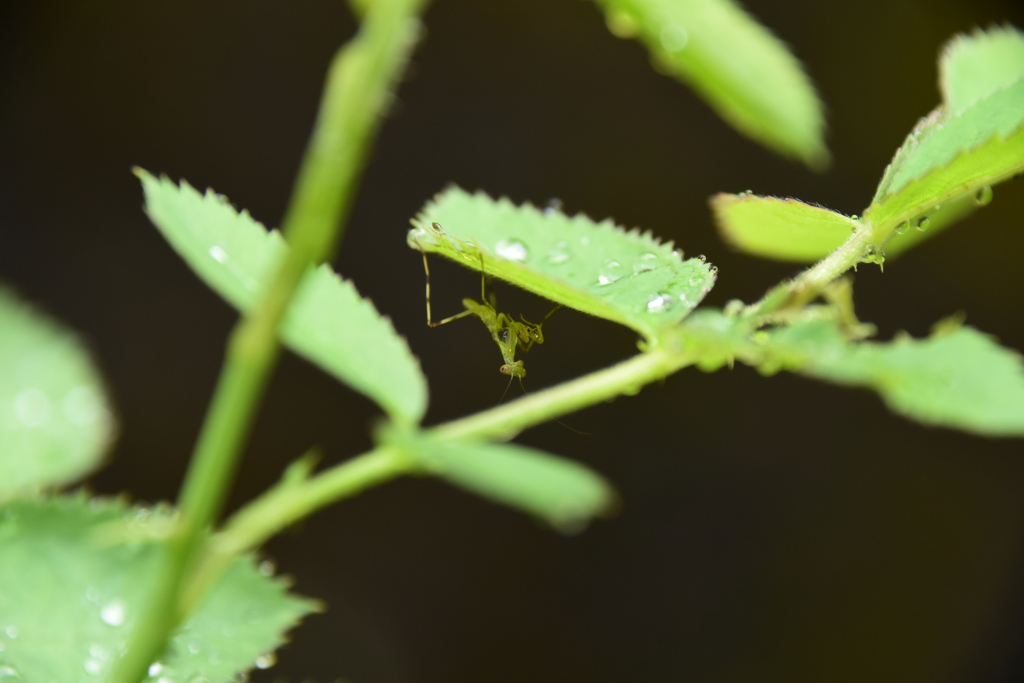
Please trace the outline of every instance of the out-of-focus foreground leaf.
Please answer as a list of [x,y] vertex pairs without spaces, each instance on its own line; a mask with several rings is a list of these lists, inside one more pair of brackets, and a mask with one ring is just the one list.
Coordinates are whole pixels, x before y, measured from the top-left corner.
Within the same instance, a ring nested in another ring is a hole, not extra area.
[[78,480],[97,466],[115,434],[115,422],[99,375],[85,349],[74,335],[20,301],[9,291],[0,288],[0,501]]
[[[124,649],[126,640],[145,603],[163,546],[157,541],[111,543],[112,529],[124,525],[146,523],[150,510],[126,506],[123,502],[97,499],[90,501],[77,494],[71,497],[13,502],[0,508],[0,613],[4,630],[0,635],[0,680],[49,681],[90,683],[106,679]],[[270,577],[270,568],[258,569],[250,557],[237,560],[173,637],[168,653],[150,667],[151,677],[164,683],[189,683],[197,680],[226,681],[255,666],[266,667],[273,659],[273,651],[284,641],[284,632],[318,606],[307,600],[290,595],[282,583]]]
[[656,66],[690,85],[728,122],[743,134],[783,155],[797,158],[817,170],[829,164],[829,154],[823,140],[824,120],[821,103],[799,62],[782,42],[732,0],[597,0],[606,12],[608,26],[615,35],[625,38],[636,37],[646,45]]

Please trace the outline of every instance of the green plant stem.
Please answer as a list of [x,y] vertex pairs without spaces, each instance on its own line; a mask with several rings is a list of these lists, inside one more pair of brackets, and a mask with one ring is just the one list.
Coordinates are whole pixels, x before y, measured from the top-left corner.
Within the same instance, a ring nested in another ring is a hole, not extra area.
[[260,545],[282,529],[331,503],[354,496],[366,489],[386,482],[409,471],[415,462],[395,447],[384,445],[331,468],[313,478],[295,481],[283,480],[233,516],[222,529],[209,538],[203,558],[184,593],[182,601],[185,606],[194,606],[205,592],[237,556]]
[[223,507],[248,432],[280,349],[275,333],[290,300],[308,267],[329,257],[341,234],[340,226],[347,215],[355,185],[378,122],[378,114],[397,78],[419,31],[416,16],[423,0],[378,0],[369,7],[360,35],[340,50],[330,68],[319,115],[282,228],[291,246],[257,308],[237,325],[230,338],[225,361],[179,497],[180,525],[169,541],[162,565],[154,581],[150,603],[141,611],[127,651],[112,680],[127,683],[144,679],[150,664],[160,656],[171,631],[186,617],[179,604],[181,591],[208,530]]
[[767,295],[747,309],[746,316],[757,316],[775,313],[780,310],[803,307],[824,291],[825,287],[848,270],[859,263],[871,244],[875,244],[881,242],[868,222],[862,225],[847,241],[831,254],[803,272],[784,286],[786,290],[786,296],[779,298],[777,289],[773,288]]
[[[258,547],[283,528],[332,503],[413,469],[415,461],[393,445],[384,445],[303,481],[280,484],[250,503],[227,522],[222,531],[212,536],[208,545],[209,556],[201,573],[208,582],[226,567],[232,557]],[[673,340],[613,366],[465,418],[437,426],[431,430],[435,437],[450,439],[508,437],[528,427],[625,393],[635,393],[645,384],[661,379],[692,363],[692,358]]]

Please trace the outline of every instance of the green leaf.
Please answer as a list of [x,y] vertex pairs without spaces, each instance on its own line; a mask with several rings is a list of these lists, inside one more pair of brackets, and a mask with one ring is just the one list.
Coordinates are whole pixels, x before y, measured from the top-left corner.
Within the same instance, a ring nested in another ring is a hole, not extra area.
[[618,501],[615,491],[605,479],[580,463],[534,449],[514,444],[493,443],[471,439],[439,439],[426,432],[400,432],[393,430],[381,435],[385,441],[400,448],[414,460],[423,472],[437,476],[479,495],[537,516],[564,533],[573,533],[583,530],[593,517],[609,513]]
[[711,198],[710,204],[718,227],[724,239],[742,251],[760,256],[784,261],[813,262],[825,257],[848,239],[859,222],[836,212],[791,199],[758,196],[745,193],[737,195],[720,193]]
[[[281,324],[280,337],[285,344],[342,381],[378,402],[395,420],[417,424],[425,412],[427,396],[425,379],[405,340],[397,335],[389,320],[381,316],[369,301],[360,297],[351,282],[343,280],[324,264],[306,274]],[[208,190],[204,197],[183,181],[180,187],[165,177],[158,179],[141,169],[136,171],[145,189],[148,215],[169,242],[201,279],[238,309],[246,313],[256,305],[286,247],[278,231],[268,232],[245,211],[238,213],[223,196]]]
[[[143,608],[162,550],[156,542],[111,544],[101,540],[109,528],[144,519],[150,511],[109,500],[88,500],[78,495],[65,498],[16,502],[0,508],[0,610],[4,632],[0,632],[0,680],[87,682],[105,680],[123,649],[129,632]],[[204,680],[216,683],[233,680],[234,674],[271,661],[272,651],[284,641],[283,632],[318,607],[309,601],[288,594],[283,583],[268,577],[272,570],[260,571],[249,558],[237,561],[174,636],[168,653],[150,668],[153,679],[170,682]]]
[[1024,436],[1024,366],[1018,353],[1000,346],[988,336],[970,327],[940,330],[927,339],[900,338],[890,343],[852,343],[844,339],[833,322],[820,320],[800,323],[772,333],[765,348],[767,353],[786,355],[785,366],[812,376],[847,385],[870,387],[878,391],[892,411],[923,423],[949,427],[988,436]]
[[79,479],[98,466],[116,432],[115,421],[99,375],[83,345],[68,331],[32,309],[7,290],[0,289],[0,501],[28,494],[46,488],[59,486]]
[[824,124],[821,104],[810,81],[798,61],[772,33],[731,0],[598,0],[605,10],[609,29],[619,37],[637,37],[647,46],[657,67],[689,84],[727,121],[743,134],[784,155],[798,158],[814,168],[826,167],[830,160],[823,139]]
[[570,217],[551,209],[541,211],[528,204],[516,207],[508,199],[494,200],[482,193],[471,194],[452,186],[426,205],[414,221],[408,236],[409,247],[440,254],[471,268],[480,269],[534,293],[580,311],[629,326],[650,339],[660,329],[675,325],[692,311],[714,284],[717,269],[705,263],[703,257],[683,261],[681,252],[637,230],[627,232],[607,220],[598,225],[584,215]]
[[940,57],[940,85],[947,110],[953,114],[961,112],[1000,89],[1007,87],[1024,76],[1024,34],[1014,27],[1009,25],[1002,27],[995,26],[987,31],[976,30],[971,36],[960,34],[946,44]]
[[1024,35],[1011,27],[955,38],[946,45],[941,61],[941,84],[946,102],[917,124],[885,171],[872,203],[864,215],[883,231],[904,221],[915,222],[937,210],[937,206],[959,198],[974,197],[981,206],[991,199],[991,186],[1024,171],[1024,57]]

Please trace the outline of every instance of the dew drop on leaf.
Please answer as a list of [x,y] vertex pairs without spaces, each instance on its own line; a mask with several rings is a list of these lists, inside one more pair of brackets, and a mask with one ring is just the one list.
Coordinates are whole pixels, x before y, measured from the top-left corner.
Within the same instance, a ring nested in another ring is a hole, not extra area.
[[261,575],[265,577],[273,576],[276,570],[276,566],[274,562],[270,560],[263,560],[259,565],[258,570]]
[[908,221],[904,220],[895,227],[895,233],[900,235],[904,234],[908,231],[909,225]]
[[228,259],[228,255],[221,246],[213,245],[208,250],[209,255],[216,261],[219,263],[225,263]]
[[517,239],[501,239],[495,246],[495,254],[510,261],[525,262],[529,255],[528,249],[524,243]]
[[124,602],[120,600],[114,600],[103,607],[100,612],[101,620],[105,623],[112,626],[120,626],[124,624],[126,616],[126,607]]
[[255,661],[255,666],[261,670],[270,668],[276,664],[277,659],[275,653],[270,652],[258,657]]
[[662,293],[658,293],[650,297],[647,302],[646,307],[647,311],[651,313],[660,313],[668,311],[672,306],[673,301],[670,295]]
[[14,683],[22,680],[20,672],[10,665],[0,664],[0,682],[5,683]]
[[653,253],[646,253],[641,255],[633,265],[633,273],[638,274],[654,270],[657,267],[659,260],[657,255]]
[[552,198],[547,202],[543,212],[547,216],[554,215],[560,211],[561,211],[563,204],[562,200],[556,198]]
[[10,625],[6,627],[5,632],[8,637],[12,639],[16,639],[20,633],[19,629],[15,625]]
[[568,242],[563,240],[556,243],[552,249],[546,256],[547,263],[551,265],[559,265],[568,261],[572,257],[568,249]]
[[991,187],[987,185],[978,189],[975,195],[975,204],[979,206],[987,206],[993,200],[993,191]]
[[624,268],[620,262],[613,260],[608,260],[600,267],[598,275],[598,284],[602,286],[610,285],[621,279],[624,273]]
[[918,218],[915,224],[918,231],[927,231],[930,226],[930,218],[927,216],[923,216]]
[[103,666],[101,662],[90,657],[84,660],[83,665],[85,672],[91,675],[98,675],[102,670]]

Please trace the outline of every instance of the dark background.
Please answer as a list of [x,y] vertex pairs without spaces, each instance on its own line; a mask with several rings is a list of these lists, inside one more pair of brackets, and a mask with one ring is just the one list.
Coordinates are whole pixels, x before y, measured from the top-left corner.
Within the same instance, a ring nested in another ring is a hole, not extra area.
[[[254,679],[374,682],[564,681],[1014,681],[1024,676],[1024,449],[1020,441],[985,439],[910,423],[888,413],[875,395],[737,367],[708,376],[689,369],[633,396],[565,417],[565,422],[531,429],[519,441],[587,462],[617,483],[625,503],[620,515],[567,539],[524,517],[432,480],[400,480],[319,514],[266,549],[302,593],[323,598],[330,609],[299,627],[274,668]],[[390,317],[421,360],[431,383],[430,424],[497,404],[505,387],[497,353],[482,326],[469,320],[432,330],[425,325],[420,257],[404,245],[409,216],[449,181],[523,202],[562,198],[567,210],[647,228],[722,269],[707,304],[751,299],[796,268],[735,254],[716,237],[705,202],[713,192],[745,190],[812,200],[846,213],[861,213],[893,152],[916,120],[937,104],[936,51],[954,33],[1005,19],[1024,27],[1024,8],[995,0],[750,1],[746,5],[802,58],[827,104],[834,166],[823,176],[776,157],[733,132],[685,87],[653,71],[641,46],[611,37],[594,5],[572,0],[437,1],[425,17],[428,33],[379,137],[336,266]],[[268,225],[278,224],[311,126],[326,64],[356,25],[341,1],[83,2],[4,3],[0,12],[0,278],[82,333],[104,369],[122,419],[122,434],[107,466],[89,481],[99,493],[129,492],[139,500],[173,499],[219,367],[234,313],[191,274],[144,217],[134,164],[225,193]],[[997,186],[991,207],[884,269],[863,266],[857,276],[857,311],[887,339],[900,328],[920,336],[939,318],[964,310],[970,323],[1024,349],[1021,184]],[[367,449],[376,407],[289,355],[274,377],[232,498],[234,507],[269,486],[289,460],[318,443],[332,464]],[[634,354],[633,332],[571,312],[560,312],[546,325],[547,343],[530,354],[527,389],[536,390]],[[435,312],[448,315],[479,286],[474,274],[435,260]],[[536,320],[547,305],[498,284],[501,308]]]

